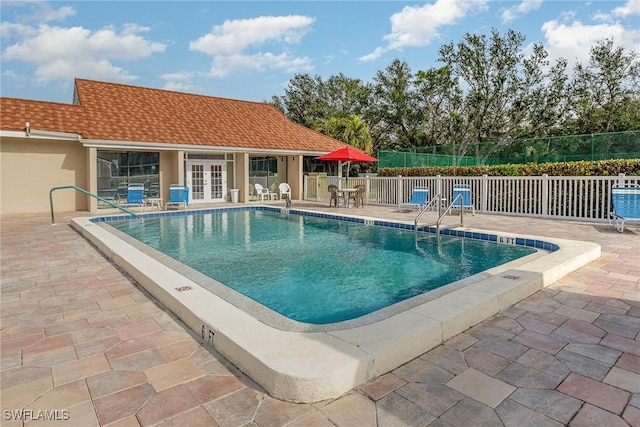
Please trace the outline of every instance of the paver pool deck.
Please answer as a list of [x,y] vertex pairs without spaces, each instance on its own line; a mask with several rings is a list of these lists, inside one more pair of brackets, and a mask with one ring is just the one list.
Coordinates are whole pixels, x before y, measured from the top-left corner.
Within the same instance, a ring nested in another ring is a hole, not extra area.
[[[465,215],[465,225],[474,228],[594,242],[602,246],[602,257],[404,365],[339,398],[312,404],[295,404],[272,399],[259,386],[213,350],[202,345],[195,334],[69,226],[69,219],[81,214],[56,214],[57,224],[51,226],[49,214],[1,216],[0,221],[1,302],[0,309],[0,425],[141,426],[392,426],[536,426],[555,425],[596,426],[640,426],[640,228],[629,227],[622,234],[605,224],[487,215]],[[343,213],[409,221],[416,212],[400,213],[393,207],[366,206],[360,209],[338,209]],[[325,203],[294,202],[295,207],[336,212]],[[18,416],[35,421],[22,423]]]

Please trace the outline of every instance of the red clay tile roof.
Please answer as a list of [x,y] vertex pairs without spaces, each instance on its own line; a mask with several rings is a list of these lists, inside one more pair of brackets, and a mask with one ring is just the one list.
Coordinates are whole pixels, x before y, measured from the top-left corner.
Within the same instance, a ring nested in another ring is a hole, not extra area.
[[76,133],[80,134],[83,139],[181,144],[199,146],[233,147],[252,149],[306,151],[317,153],[333,151],[344,146],[345,144],[292,122],[271,104],[235,100],[81,79],[75,79],[75,85],[79,105],[62,104],[0,97],[1,119],[1,130],[24,130],[25,122],[29,120],[32,129]]

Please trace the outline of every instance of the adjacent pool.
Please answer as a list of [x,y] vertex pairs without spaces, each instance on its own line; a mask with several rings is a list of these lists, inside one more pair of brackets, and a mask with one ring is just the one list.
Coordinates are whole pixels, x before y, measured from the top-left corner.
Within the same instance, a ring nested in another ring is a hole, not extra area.
[[317,324],[335,323],[356,318],[535,252],[532,247],[500,244],[489,241],[422,233],[416,239],[416,233],[408,230],[300,214],[284,213],[274,210],[227,210],[149,219],[144,223],[125,221],[110,224],[136,239],[285,316],[296,321]]

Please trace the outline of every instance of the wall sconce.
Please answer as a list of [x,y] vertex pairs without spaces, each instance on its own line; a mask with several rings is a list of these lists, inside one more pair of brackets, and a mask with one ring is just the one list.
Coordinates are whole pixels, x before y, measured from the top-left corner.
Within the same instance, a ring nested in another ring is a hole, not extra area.
[[26,136],[29,136],[30,134],[30,122],[27,121],[25,124],[25,132]]

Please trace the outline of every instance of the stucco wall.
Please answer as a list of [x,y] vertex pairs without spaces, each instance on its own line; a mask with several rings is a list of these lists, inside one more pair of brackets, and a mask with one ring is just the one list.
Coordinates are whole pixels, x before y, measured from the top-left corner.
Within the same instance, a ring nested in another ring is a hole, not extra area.
[[[85,149],[78,141],[65,141],[30,138],[0,138],[0,214],[50,212],[49,193],[52,187],[68,185],[74,185],[87,189],[86,180],[86,168]],[[86,196],[76,190],[66,189],[53,192],[55,212],[83,211],[88,209]]]
[[171,184],[184,184],[183,179],[181,175],[183,170],[184,169],[178,166],[183,162],[184,156],[181,152],[169,151],[160,151],[159,177],[160,191],[160,196],[165,204],[169,199],[169,188]]

